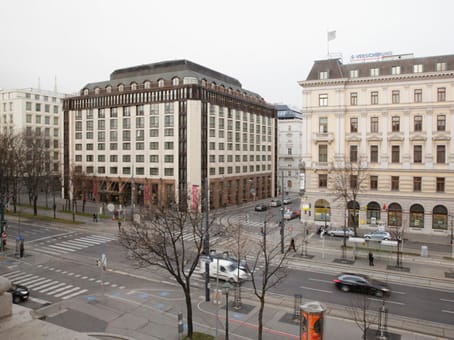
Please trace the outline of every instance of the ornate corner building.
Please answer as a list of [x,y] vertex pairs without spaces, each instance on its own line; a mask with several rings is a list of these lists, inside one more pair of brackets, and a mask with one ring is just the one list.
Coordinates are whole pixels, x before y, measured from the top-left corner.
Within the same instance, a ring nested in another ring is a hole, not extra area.
[[[411,55],[399,55],[372,61],[366,60],[357,63],[343,64],[340,59],[332,59],[315,61],[307,79],[298,83],[303,89],[303,160],[306,171],[306,191],[301,203],[307,212],[301,216],[303,221],[322,225],[326,221],[335,226],[343,226],[347,216],[349,224],[356,223],[359,227],[375,225],[380,222],[388,226],[431,233],[435,232],[448,233],[454,226],[454,55],[415,58]],[[333,183],[329,171],[338,164],[359,163],[364,165],[367,179],[362,185],[356,202],[349,201],[346,208],[342,201],[333,197]]]
[[[194,197],[200,194],[206,178],[209,183],[209,200],[212,208],[222,207],[273,196],[276,190],[276,142],[277,128],[274,108],[257,94],[243,89],[239,81],[231,77],[186,60],[174,60],[120,69],[113,72],[109,80],[88,84],[80,91],[80,95],[64,100],[64,125],[65,129],[64,152],[65,177],[69,182],[72,170],[83,174],[91,181],[84,191],[78,190],[77,194],[101,202],[111,202],[130,205],[132,199],[135,204],[145,206],[154,204],[169,205],[190,195]],[[66,183],[66,188],[71,188],[70,183]]]

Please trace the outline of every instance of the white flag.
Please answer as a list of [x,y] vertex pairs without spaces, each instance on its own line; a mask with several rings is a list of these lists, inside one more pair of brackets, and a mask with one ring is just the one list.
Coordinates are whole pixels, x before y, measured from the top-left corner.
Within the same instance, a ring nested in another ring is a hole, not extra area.
[[336,31],[329,31],[328,34],[327,39],[328,37],[328,41],[334,40],[336,37]]

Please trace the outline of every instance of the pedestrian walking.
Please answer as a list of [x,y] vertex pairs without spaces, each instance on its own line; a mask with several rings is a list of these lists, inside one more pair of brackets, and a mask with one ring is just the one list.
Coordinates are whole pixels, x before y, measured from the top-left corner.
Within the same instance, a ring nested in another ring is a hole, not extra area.
[[373,252],[369,252],[369,256],[368,254],[369,260],[369,264],[370,266],[374,266],[374,257],[372,253]]
[[289,251],[292,250],[295,252],[296,252],[295,243],[294,238],[292,238],[289,246]]
[[21,240],[20,245],[20,258],[23,258],[24,256],[24,244],[23,240]]
[[121,228],[121,222],[119,219],[118,224],[118,229],[120,232]]

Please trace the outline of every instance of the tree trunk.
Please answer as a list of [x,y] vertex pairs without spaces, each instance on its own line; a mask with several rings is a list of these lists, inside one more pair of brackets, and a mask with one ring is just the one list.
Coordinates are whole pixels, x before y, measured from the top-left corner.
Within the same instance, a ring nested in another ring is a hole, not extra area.
[[263,336],[263,315],[265,302],[265,298],[264,295],[261,299],[260,297],[260,305],[258,319],[258,340],[262,340]]
[[187,322],[188,328],[187,337],[188,339],[192,339],[193,333],[193,328],[192,309],[192,303],[191,299],[189,282],[186,283],[188,284],[184,288],[185,299],[187,312]]
[[35,195],[33,197],[33,208],[34,216],[37,216],[37,201],[38,197],[39,196]]

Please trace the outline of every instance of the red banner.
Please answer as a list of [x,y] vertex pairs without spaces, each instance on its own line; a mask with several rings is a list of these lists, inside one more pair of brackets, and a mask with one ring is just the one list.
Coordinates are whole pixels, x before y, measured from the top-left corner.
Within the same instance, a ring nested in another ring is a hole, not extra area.
[[150,186],[149,184],[145,184],[144,187],[144,200],[146,201],[150,200]]

